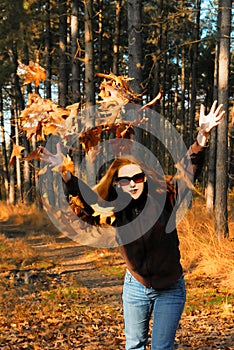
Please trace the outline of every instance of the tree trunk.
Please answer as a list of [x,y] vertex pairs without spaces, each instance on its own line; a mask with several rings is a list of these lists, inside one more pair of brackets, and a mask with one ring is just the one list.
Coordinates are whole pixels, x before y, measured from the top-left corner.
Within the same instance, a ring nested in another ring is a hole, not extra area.
[[98,72],[103,72],[103,63],[102,59],[103,51],[103,0],[99,0],[98,3],[98,45],[97,49],[98,53]]
[[197,83],[198,60],[198,41],[200,38],[200,16],[201,0],[197,0],[196,9],[197,13],[196,18],[194,30],[194,38],[195,42],[193,45],[193,53],[192,68],[191,95],[191,99],[190,118],[190,144],[192,144],[193,140],[194,124],[196,108]]
[[114,33],[113,42],[113,66],[112,70],[114,74],[119,75],[119,64],[118,66],[119,58],[119,50],[120,38],[121,18],[122,0],[116,0],[115,3],[116,6],[115,11],[116,16],[115,17]]
[[[12,116],[11,121],[15,130],[12,132],[13,138],[12,136],[12,141],[18,146],[21,142],[19,132],[19,124],[20,122],[18,116],[20,112],[24,109],[24,101],[20,87],[19,80],[17,73],[18,61],[18,56],[17,51],[16,42],[12,42],[10,54],[11,59],[14,69],[12,76],[12,89],[11,110]],[[21,170],[19,157],[16,157],[16,178],[17,190],[16,195],[17,193],[16,200],[23,201],[22,189],[22,185]]]
[[[92,115],[92,108],[95,103],[94,77],[94,54],[93,31],[93,27],[92,20],[93,16],[92,1],[90,0],[84,0],[85,8],[85,84],[84,88],[85,92],[85,102],[87,107],[90,107],[90,115],[88,110],[86,121],[90,126],[94,126],[94,119],[95,115],[96,114]],[[87,156],[86,158],[87,162],[86,163],[86,169],[87,181],[91,187],[95,184],[95,171],[94,164],[89,161]]]
[[71,3],[71,52],[72,58],[71,67],[72,75],[71,79],[72,91],[72,102],[74,103],[79,102],[81,98],[80,89],[80,64],[79,59],[80,55],[79,48],[79,23],[78,19],[79,9],[79,1],[77,0],[72,0]]
[[[16,169],[15,164],[12,164],[9,169],[9,195],[7,201],[8,204],[13,205],[15,204],[16,194],[15,190],[16,176]],[[11,127],[11,136],[10,134],[11,140],[15,140],[15,129],[14,125],[15,121],[14,114],[14,112],[11,108],[11,121],[10,119]],[[13,149],[13,145],[11,141],[10,154],[11,154]]]
[[45,5],[45,61],[46,77],[45,86],[46,98],[51,99],[51,90],[52,70],[52,57],[51,53],[52,49],[51,28],[50,9],[51,3],[50,5],[50,0],[46,0]]
[[[206,208],[208,215],[213,215],[215,200],[215,189],[216,167],[216,159],[217,147],[216,149],[217,141],[217,130],[216,128],[212,130],[210,137],[210,142],[208,158],[208,174],[207,178],[206,199]],[[213,98],[214,100],[218,100],[218,69],[219,45],[216,45],[215,63],[214,70],[214,85]],[[219,15],[218,22],[218,29],[219,27],[219,23],[220,17]]]
[[181,118],[180,116],[181,124],[181,135],[184,140],[185,140],[185,135],[187,131],[186,113],[185,110],[186,92],[186,87],[185,89],[186,82],[186,78],[185,80],[186,75],[185,68],[185,50],[183,46],[182,50],[181,69]]
[[68,78],[67,55],[67,9],[66,0],[58,0],[59,12],[59,104],[63,107],[65,107],[68,103]]
[[93,106],[95,103],[94,79],[94,58],[93,37],[92,14],[92,1],[90,0],[84,0],[85,10],[85,65],[85,84],[84,88],[85,92],[85,101],[88,107],[89,106]]
[[7,154],[6,144],[5,133],[4,123],[3,106],[2,92],[1,90],[0,103],[0,121],[1,133],[1,137],[2,157],[2,168],[3,172],[2,176],[4,184],[4,190],[5,192],[3,197],[1,198],[3,199],[7,199],[8,197],[9,176],[8,172],[8,168],[7,163],[8,165]]
[[226,237],[228,236],[228,217],[227,202],[228,180],[228,144],[227,140],[228,128],[228,106],[229,98],[228,83],[230,60],[230,44],[231,22],[231,0],[220,0],[219,7],[219,11],[221,11],[221,20],[219,44],[219,60],[218,83],[218,99],[219,103],[223,103],[224,109],[226,111],[226,115],[222,122],[217,129],[217,149],[216,172],[216,187],[215,210],[215,229],[219,238]]
[[135,78],[130,83],[131,88],[137,93],[141,93],[142,91],[141,82],[142,84],[142,37],[143,33],[142,22],[142,7],[141,0],[128,0],[128,52],[129,60],[128,64],[129,76],[131,78]]

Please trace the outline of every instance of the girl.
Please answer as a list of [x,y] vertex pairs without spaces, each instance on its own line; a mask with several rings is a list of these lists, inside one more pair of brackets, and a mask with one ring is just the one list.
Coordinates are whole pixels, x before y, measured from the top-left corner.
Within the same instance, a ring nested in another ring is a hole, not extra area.
[[[182,268],[180,261],[179,241],[175,224],[171,226],[170,233],[167,233],[167,226],[172,214],[178,193],[176,182],[166,181],[154,171],[150,170],[143,164],[131,156],[125,156],[114,160],[104,176],[92,190],[83,182],[68,172],[62,174],[65,186],[66,194],[77,195],[85,202],[86,212],[92,216],[92,205],[97,203],[101,206],[108,204],[114,207],[115,220],[111,223],[116,227],[116,238],[127,267],[123,289],[123,304],[126,340],[126,349],[145,349],[148,341],[149,323],[152,314],[153,316],[152,335],[151,346],[152,350],[173,350],[176,330],[184,307],[186,293]],[[200,128],[197,139],[188,150],[183,162],[183,168],[191,160],[193,174],[201,166],[201,153],[206,145],[208,136],[211,130],[220,123],[223,116],[222,105],[217,106],[217,101],[215,101],[208,115],[204,115],[204,106],[201,106],[199,122]],[[61,150],[58,143],[56,156],[52,154],[42,146],[42,153],[41,160],[47,163],[52,167],[62,163]],[[83,193],[88,194],[89,202],[84,200]]]

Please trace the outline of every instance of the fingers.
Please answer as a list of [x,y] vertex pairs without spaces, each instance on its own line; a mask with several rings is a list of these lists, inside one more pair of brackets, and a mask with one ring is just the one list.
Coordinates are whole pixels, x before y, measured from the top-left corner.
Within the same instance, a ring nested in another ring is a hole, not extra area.
[[214,114],[215,113],[216,107],[218,101],[216,100],[215,100],[212,105],[210,110],[210,114]]
[[61,148],[61,144],[59,143],[57,143],[56,147],[58,155],[59,154],[61,154],[62,153]]
[[222,111],[221,113],[216,116],[215,120],[216,122],[221,121],[225,114],[225,111]]
[[49,156],[52,155],[51,152],[48,151],[45,147],[41,146],[37,147],[41,150],[40,151],[44,152],[42,154],[42,156],[45,155]]
[[221,111],[223,112],[221,113],[225,112],[221,110],[223,109],[223,104],[221,104],[217,107],[216,111],[215,109],[214,112],[213,112],[215,116],[218,116]]
[[205,107],[202,103],[200,106],[200,116],[204,116],[205,111]]

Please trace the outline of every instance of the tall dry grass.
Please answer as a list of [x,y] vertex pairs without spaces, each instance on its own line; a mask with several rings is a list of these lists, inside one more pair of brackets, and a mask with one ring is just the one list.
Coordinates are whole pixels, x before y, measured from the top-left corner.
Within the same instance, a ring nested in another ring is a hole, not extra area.
[[205,204],[199,200],[196,200],[193,204],[192,209],[188,210],[185,216],[178,226],[178,232],[179,232],[182,263],[185,270],[192,274],[207,276],[218,280],[223,287],[234,289],[234,231],[233,223],[230,223],[229,228],[229,238],[218,239],[214,229],[213,219],[208,216],[206,212]]
[[[199,200],[195,200],[193,204],[192,209],[188,210],[185,216],[178,226],[178,231],[180,239],[180,244],[183,269],[191,274],[207,276],[217,279],[224,287],[233,288],[234,284],[234,227],[233,222],[229,224],[230,230],[230,239],[225,239],[219,240],[214,232],[213,221],[206,213],[205,204]],[[47,216],[42,209],[38,208],[34,205],[27,206],[23,204],[15,206],[8,206],[4,203],[0,203],[0,235],[1,233],[1,223],[7,223],[7,225],[18,225],[19,230],[27,230],[30,228],[29,232],[34,233],[34,227],[38,234],[46,232],[46,236],[54,234],[52,227]],[[31,249],[27,250],[25,245],[21,250],[24,250],[25,259],[27,254],[32,255]],[[20,240],[14,244],[19,247],[15,251],[20,251]],[[4,239],[1,234],[1,241]],[[47,228],[49,224],[49,230]]]
[[1,222],[3,226],[3,224],[12,225],[26,225],[31,227],[36,226],[42,226],[48,223],[47,217],[46,216],[43,211],[43,209],[39,208],[34,204],[26,205],[22,203],[15,205],[9,205],[5,203],[7,202],[0,201],[0,229],[1,227]]

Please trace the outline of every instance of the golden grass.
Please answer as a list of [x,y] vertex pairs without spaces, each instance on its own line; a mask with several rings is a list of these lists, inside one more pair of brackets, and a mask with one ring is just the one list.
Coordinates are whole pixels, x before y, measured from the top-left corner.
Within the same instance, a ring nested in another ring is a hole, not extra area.
[[[45,225],[46,221],[45,215],[43,211],[43,209],[39,208],[34,204],[28,205],[22,204],[12,205],[8,205],[4,202],[0,202],[0,223],[7,223],[9,225],[20,225],[22,224],[26,225],[30,225],[30,227],[36,226]],[[1,228],[1,224],[0,225]]]
[[[230,239],[226,239],[218,240],[214,231],[212,219],[206,215],[205,204],[199,200],[195,200],[192,209],[188,211],[183,219],[178,226],[178,231],[180,239],[180,245],[182,260],[182,264],[186,272],[196,275],[207,276],[218,279],[223,286],[233,289],[234,283],[234,265],[233,261],[234,245],[234,228],[233,223],[230,223]],[[20,257],[24,259],[30,258],[34,254],[26,241],[19,239],[14,239],[14,243],[6,239],[4,235],[1,235],[1,221],[10,225],[19,225],[19,230],[26,230],[30,234],[34,235],[33,226],[39,235],[51,236],[51,240],[54,233],[52,229],[45,230],[49,222],[47,215],[42,210],[34,205],[27,206],[22,204],[15,206],[8,206],[4,203],[0,203],[0,245],[2,262],[7,255],[15,258]],[[112,254],[109,250],[104,250],[108,256]]]
[[234,252],[233,229],[233,225],[229,224],[230,232],[230,238],[222,239],[218,239],[213,228],[213,220],[206,215],[205,203],[198,201],[193,204],[192,209],[188,211],[186,215],[180,223],[178,229],[180,240],[180,246],[183,266],[185,270],[193,274],[198,275],[208,276],[212,278],[217,278],[223,286],[233,289],[234,283],[234,263],[233,256]]

